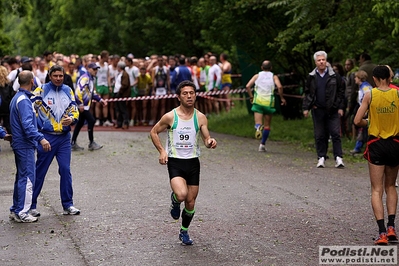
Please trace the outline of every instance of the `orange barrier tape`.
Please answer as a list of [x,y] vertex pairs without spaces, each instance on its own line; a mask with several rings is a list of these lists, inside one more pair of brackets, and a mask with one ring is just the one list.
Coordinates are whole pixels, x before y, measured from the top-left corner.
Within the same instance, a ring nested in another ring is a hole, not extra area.
[[[246,100],[249,98],[241,98],[223,99],[212,97],[210,97],[216,95],[232,94],[243,93],[247,91],[245,88],[241,88],[243,89],[220,90],[217,91],[199,92],[196,93],[197,96],[209,99],[214,99],[220,101],[241,100]],[[108,102],[125,101],[129,101],[150,100],[178,98],[176,94],[166,94],[168,95],[154,96],[145,96],[129,97],[119,98],[103,99]],[[302,98],[303,98],[301,95],[283,94],[285,97]],[[298,87],[298,85],[286,85],[288,86],[283,86],[283,88],[287,88]]]

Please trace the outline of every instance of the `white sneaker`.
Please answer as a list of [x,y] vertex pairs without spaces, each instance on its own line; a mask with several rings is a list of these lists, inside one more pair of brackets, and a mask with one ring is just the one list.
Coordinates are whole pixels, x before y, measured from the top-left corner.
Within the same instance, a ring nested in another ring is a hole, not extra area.
[[100,121],[101,120],[97,119],[94,125],[95,126],[100,126]]
[[321,157],[318,159],[317,168],[324,168],[325,166],[325,158],[323,157]]
[[107,122],[106,120],[103,124],[103,126],[113,126],[113,123],[107,120]]
[[31,209],[30,211],[29,209],[29,215],[30,213],[33,217],[37,217],[41,216],[41,213],[36,209]]
[[155,124],[154,120],[150,120],[149,123],[150,126],[153,126]]
[[336,162],[335,167],[338,168],[343,168],[345,167],[343,161],[341,157],[337,156],[336,158]]
[[266,150],[265,145],[261,144],[260,143],[258,151],[261,152],[266,152]]
[[134,120],[130,120],[129,125],[131,127],[135,126],[134,125]]
[[10,217],[9,215],[10,220],[12,220],[19,223],[31,223],[39,221],[37,217],[33,217],[31,214],[27,213],[25,213],[18,215],[12,212],[10,212]]
[[78,215],[80,214],[80,210],[74,207],[75,206],[72,206],[68,207],[66,210],[65,208],[63,214],[66,215]]

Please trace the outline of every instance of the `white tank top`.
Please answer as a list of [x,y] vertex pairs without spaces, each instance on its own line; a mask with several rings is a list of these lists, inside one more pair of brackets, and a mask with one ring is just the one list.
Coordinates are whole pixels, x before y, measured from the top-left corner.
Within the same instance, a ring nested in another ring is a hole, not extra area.
[[274,80],[274,74],[271,72],[266,71],[262,71],[258,73],[258,77],[256,81],[255,82],[255,93],[253,103],[254,103],[265,106],[274,107],[274,91],[275,87]]
[[194,113],[192,117],[188,120],[181,120],[177,114],[176,109],[173,110],[174,116],[172,127],[168,129],[168,133],[166,145],[166,150],[168,153],[168,157],[175,158],[183,159],[187,159],[196,158],[200,156],[199,139],[199,129],[197,115],[197,111],[198,110],[194,109]]
[[101,66],[98,62],[97,64],[100,68],[98,69],[97,76],[97,85],[100,86],[107,86],[108,88],[108,63],[104,62],[104,66]]

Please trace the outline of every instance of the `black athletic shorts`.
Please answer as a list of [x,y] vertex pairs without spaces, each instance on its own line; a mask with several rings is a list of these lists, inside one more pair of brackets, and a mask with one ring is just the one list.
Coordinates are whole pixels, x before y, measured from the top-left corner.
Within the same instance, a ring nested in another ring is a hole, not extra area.
[[369,136],[366,149],[364,153],[364,158],[373,164],[378,165],[384,165],[394,167],[399,165],[399,137],[392,137],[384,139],[377,138],[373,136]]
[[200,163],[198,158],[185,159],[171,158],[169,156],[167,164],[169,175],[170,180],[175,177],[179,176],[185,179],[188,186],[189,185],[197,186],[199,185],[200,173]]

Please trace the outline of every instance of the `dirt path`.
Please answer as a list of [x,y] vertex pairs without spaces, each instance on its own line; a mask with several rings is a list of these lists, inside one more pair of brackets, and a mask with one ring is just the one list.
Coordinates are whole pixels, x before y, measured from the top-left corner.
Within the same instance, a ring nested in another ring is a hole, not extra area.
[[[202,147],[200,192],[193,221],[190,227],[190,236],[196,241],[192,247],[180,246],[178,239],[179,223],[174,222],[169,215],[169,198],[170,192],[166,167],[157,164],[158,154],[148,138],[148,132],[96,131],[95,135],[96,141],[104,145],[104,149],[94,152],[85,151],[73,153],[72,171],[74,180],[74,204],[82,210],[82,215],[74,217],[63,217],[59,196],[59,179],[55,161],[50,168],[38,206],[43,215],[37,224],[16,224],[8,221],[8,212],[12,199],[13,182],[15,171],[13,154],[7,143],[1,142],[0,163],[0,202],[2,210],[0,232],[0,265],[21,265],[29,261],[36,265],[238,265],[318,265],[318,245],[372,245],[372,237],[376,236],[376,225],[372,214],[369,197],[370,191],[366,163],[348,164],[345,169],[334,169],[332,160],[327,160],[325,169],[315,169],[316,159],[314,152],[306,152],[294,146],[276,142],[267,143],[268,153],[257,152],[257,140],[214,134],[220,146],[215,150],[208,150]],[[78,140],[79,145],[87,147],[87,135],[83,131]]]

